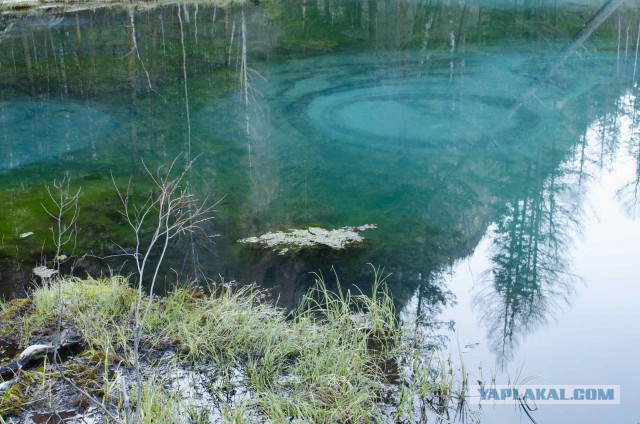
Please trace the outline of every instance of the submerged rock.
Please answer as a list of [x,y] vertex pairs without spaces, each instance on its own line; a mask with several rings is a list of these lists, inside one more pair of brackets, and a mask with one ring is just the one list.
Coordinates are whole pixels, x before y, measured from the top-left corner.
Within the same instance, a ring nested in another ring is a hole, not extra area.
[[310,247],[321,246],[339,250],[353,244],[362,242],[365,239],[359,234],[364,230],[377,228],[375,224],[367,224],[357,227],[344,227],[332,230],[329,230],[318,227],[311,227],[307,229],[291,229],[284,231],[270,232],[258,237],[250,237],[237,240],[241,243],[258,245],[268,249],[272,249],[282,255],[293,249],[297,250]]

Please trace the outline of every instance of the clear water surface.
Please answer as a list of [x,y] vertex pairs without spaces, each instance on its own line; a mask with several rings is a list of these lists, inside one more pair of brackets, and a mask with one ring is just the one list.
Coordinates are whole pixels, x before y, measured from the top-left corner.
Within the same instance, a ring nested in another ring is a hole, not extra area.
[[[154,8],[114,8],[2,17],[0,28],[0,292],[5,297],[19,296],[29,284],[31,267],[52,257],[48,218],[42,209],[47,185],[67,175],[83,191],[75,273],[97,273],[110,267],[128,272],[121,259],[103,259],[133,241],[122,222],[111,178],[123,186],[131,177],[134,198],[143,199],[150,188],[144,167],[155,170],[177,158],[179,165],[198,157],[187,181],[195,195],[220,200],[214,221],[205,229],[214,239],[194,235],[177,240],[166,266],[203,285],[206,276],[269,287],[281,306],[293,307],[319,272],[333,285],[336,272],[343,286],[356,285],[366,292],[372,281],[372,265],[384,267],[401,318],[416,325],[425,342],[462,356],[471,374],[495,375],[499,383],[519,373],[537,383],[621,385],[621,403],[613,406],[543,406],[533,414],[538,422],[637,423],[640,419],[635,400],[639,398],[640,294],[639,244],[640,147],[637,56],[639,15],[636,2],[378,1],[271,1],[222,8],[204,4],[172,5]],[[279,229],[315,225],[331,228],[376,223],[364,245],[342,252],[319,250],[289,256],[251,249],[237,243],[237,239]],[[498,406],[482,409],[482,423],[507,423],[528,420],[517,408]],[[176,278],[167,270],[167,285]]]

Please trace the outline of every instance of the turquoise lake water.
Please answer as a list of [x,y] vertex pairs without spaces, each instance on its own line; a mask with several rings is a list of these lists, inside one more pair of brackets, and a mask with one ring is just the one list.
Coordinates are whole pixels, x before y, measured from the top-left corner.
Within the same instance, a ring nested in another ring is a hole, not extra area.
[[[337,274],[343,286],[369,289],[373,275],[371,265],[383,267],[401,319],[414,324],[424,343],[462,358],[472,377],[494,375],[498,384],[516,376],[537,378],[532,383],[620,385],[621,405],[542,405],[532,414],[538,423],[638,423],[640,416],[634,401],[640,397],[640,365],[636,359],[640,341],[640,146],[637,54],[640,13],[636,2],[557,2],[323,1],[291,2],[274,0],[224,8],[195,4],[132,9],[112,8],[2,18],[0,25],[0,293],[5,297],[21,296],[29,284],[31,267],[53,257],[48,218],[42,209],[48,184],[65,176],[83,191],[75,273],[131,269],[119,258],[103,259],[131,246],[132,238],[124,227],[112,181],[123,187],[130,177],[138,200],[151,190],[145,171],[197,158],[187,179],[191,192],[218,202],[213,222],[204,229],[213,239],[198,234],[177,240],[166,263],[166,287],[175,281],[175,273],[204,285],[208,279],[255,283],[270,289],[281,307],[293,308],[319,272],[333,285]],[[319,249],[285,256],[240,245],[238,239],[287,228],[356,226],[375,223],[378,229],[365,231],[366,243],[342,252]],[[528,418],[514,406],[485,407],[478,413],[481,423],[527,422]]]

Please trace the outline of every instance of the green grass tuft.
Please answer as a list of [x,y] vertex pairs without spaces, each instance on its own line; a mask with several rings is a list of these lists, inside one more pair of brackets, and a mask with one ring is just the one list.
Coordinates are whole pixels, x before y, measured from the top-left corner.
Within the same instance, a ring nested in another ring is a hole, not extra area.
[[[354,422],[373,423],[400,420],[411,421],[417,404],[426,405],[423,399],[441,398],[440,406],[453,400],[453,377],[445,362],[435,367],[416,350],[409,349],[379,270],[375,270],[373,296],[339,288],[331,292],[319,277],[296,311],[289,313],[266,302],[266,293],[253,286],[235,287],[215,286],[210,296],[189,286],[177,287],[165,297],[154,300],[143,331],[142,342],[145,376],[142,403],[144,422],[208,422],[212,416],[227,422],[267,421],[272,422]],[[11,325],[21,330],[13,335],[24,346],[34,341],[50,341],[60,308],[59,289],[62,294],[64,328],[81,339],[85,347],[83,353],[63,364],[65,375],[75,379],[76,383],[105,402],[123,418],[124,412],[119,376],[125,376],[130,395],[134,389],[131,371],[134,309],[137,293],[123,277],[68,279],[36,289],[29,299],[11,301],[0,309],[2,330]],[[201,375],[201,387],[213,401],[199,403],[185,393],[178,374],[203,368],[209,370]],[[411,381],[396,387],[390,386],[385,364],[399,362],[402,357],[412,359]],[[24,397],[6,394],[3,401],[12,414],[20,414]],[[391,414],[382,401],[394,392],[397,400]],[[168,354],[178,360],[169,366],[162,362]]]

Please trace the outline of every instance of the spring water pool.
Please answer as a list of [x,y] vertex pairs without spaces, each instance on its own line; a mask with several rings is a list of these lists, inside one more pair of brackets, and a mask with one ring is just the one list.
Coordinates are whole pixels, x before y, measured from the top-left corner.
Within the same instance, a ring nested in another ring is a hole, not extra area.
[[[333,0],[296,4],[274,1],[221,8],[203,4],[169,5],[155,8],[82,10],[39,18],[5,18],[0,41],[0,292],[5,297],[17,296],[27,287],[32,266],[51,256],[49,221],[42,208],[47,186],[66,175],[82,192],[77,272],[96,272],[122,263],[98,259],[133,241],[122,223],[112,182],[131,182],[139,199],[150,189],[144,170],[198,157],[187,180],[195,195],[220,200],[214,222],[206,230],[217,238],[187,237],[177,240],[166,267],[203,285],[205,277],[251,283],[270,288],[281,306],[293,308],[319,272],[333,285],[336,272],[343,286],[357,286],[366,292],[372,281],[371,263],[384,268],[401,318],[415,324],[425,343],[462,356],[471,374],[495,375],[499,382],[515,374],[541,377],[540,383],[621,385],[621,405],[544,406],[533,415],[541,422],[557,422],[570,416],[580,423],[629,422],[640,419],[632,401],[640,395],[634,376],[640,374],[634,354],[639,345],[638,279],[640,145],[637,124],[637,9],[621,2],[566,4],[493,2],[351,1]],[[285,256],[241,246],[236,240],[285,228],[358,226],[377,223],[362,246],[341,252],[322,250]],[[510,407],[483,408],[481,423],[504,423],[527,418]],[[167,286],[174,280],[173,271],[167,271]]]

